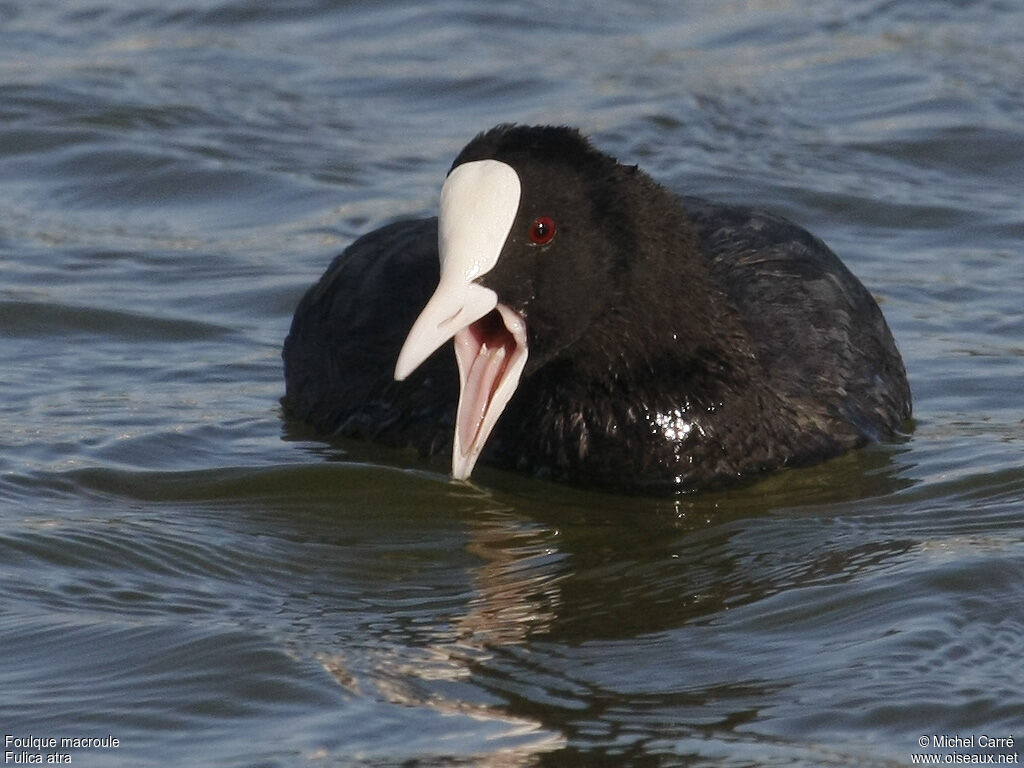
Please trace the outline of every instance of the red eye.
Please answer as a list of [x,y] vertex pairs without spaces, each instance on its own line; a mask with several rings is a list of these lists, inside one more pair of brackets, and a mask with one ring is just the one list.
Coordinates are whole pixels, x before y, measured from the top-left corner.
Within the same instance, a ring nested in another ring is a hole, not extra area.
[[555,234],[556,228],[554,220],[550,217],[546,216],[540,216],[533,223],[530,230],[529,235],[531,242],[537,245],[545,245],[551,242]]

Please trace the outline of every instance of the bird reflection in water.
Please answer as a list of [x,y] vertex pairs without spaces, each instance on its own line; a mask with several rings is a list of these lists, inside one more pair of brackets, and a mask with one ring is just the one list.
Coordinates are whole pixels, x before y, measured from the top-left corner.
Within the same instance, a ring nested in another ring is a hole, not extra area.
[[[458,615],[451,615],[449,625],[431,627],[425,644],[417,646],[401,641],[373,650],[368,659],[362,650],[339,649],[332,654],[321,654],[319,662],[343,687],[359,696],[376,696],[398,706],[426,707],[446,716],[461,715],[494,724],[493,746],[502,746],[490,754],[474,756],[474,764],[486,767],[520,765],[540,754],[565,747],[565,735],[526,715],[509,713],[479,681],[480,670],[492,665],[505,648],[524,645],[532,634],[546,634],[557,619],[561,599],[559,583],[566,575],[565,556],[556,545],[560,531],[499,508],[476,511],[468,523],[465,551],[480,561],[467,569],[469,592]],[[488,494],[467,484],[453,493]]]

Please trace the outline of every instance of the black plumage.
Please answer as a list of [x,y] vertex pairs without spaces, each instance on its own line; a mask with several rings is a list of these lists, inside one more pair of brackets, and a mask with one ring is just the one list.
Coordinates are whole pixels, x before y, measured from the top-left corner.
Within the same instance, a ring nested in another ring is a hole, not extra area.
[[[767,213],[672,194],[635,167],[620,164],[569,129],[501,126],[473,139],[452,166],[492,158],[513,167],[522,182],[522,198],[496,266],[477,280],[526,319],[530,353],[517,388],[483,450],[480,462],[581,484],[652,493],[692,490],[768,470],[816,462],[868,442],[890,438],[911,413],[911,398],[903,364],[885,320],[873,298],[825,244],[795,224]],[[284,349],[287,412],[323,432],[356,436],[429,454],[451,451],[460,381],[450,347],[438,350],[404,382],[393,381],[394,364],[407,333],[438,283],[437,219],[395,223],[360,238],[341,254],[299,303]],[[526,235],[537,216],[551,216],[558,229],[550,245],[535,247]]]

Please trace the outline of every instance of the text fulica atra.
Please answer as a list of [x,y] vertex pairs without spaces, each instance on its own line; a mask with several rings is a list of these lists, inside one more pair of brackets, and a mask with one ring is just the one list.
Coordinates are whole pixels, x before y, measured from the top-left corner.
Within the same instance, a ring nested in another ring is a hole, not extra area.
[[499,126],[474,138],[458,155],[441,190],[439,217],[391,224],[361,237],[339,256],[299,303],[285,346],[286,410],[324,433],[341,433],[432,454],[451,451],[453,477],[468,478],[477,462],[587,485],[648,492],[688,490],[781,467],[808,464],[891,435],[911,414],[911,397],[902,361],[879,307],[861,283],[820,240],[787,220],[763,212],[674,195],[634,166],[622,165],[567,127]]

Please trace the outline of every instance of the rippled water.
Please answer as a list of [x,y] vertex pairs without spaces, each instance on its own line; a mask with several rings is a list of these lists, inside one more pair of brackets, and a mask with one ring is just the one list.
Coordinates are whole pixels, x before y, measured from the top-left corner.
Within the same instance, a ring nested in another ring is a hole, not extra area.
[[[909,765],[915,752],[1011,755],[1021,748],[919,748],[921,736],[1024,737],[1024,77],[1024,11],[1018,3],[923,0],[534,3],[178,0],[0,3],[0,729],[15,737],[114,736],[118,747],[14,750],[70,754],[75,766],[572,765],[823,766]],[[571,123],[677,190],[766,207],[795,219],[826,239],[879,298],[905,357],[915,395],[916,426],[909,438],[733,491],[661,502],[593,494],[484,470],[471,485],[450,484],[440,468],[367,445],[323,442],[280,416],[280,345],[299,297],[337,252],[360,233],[399,217],[432,213],[443,172],[469,136],[500,121]]]

